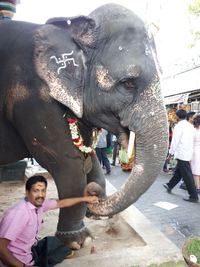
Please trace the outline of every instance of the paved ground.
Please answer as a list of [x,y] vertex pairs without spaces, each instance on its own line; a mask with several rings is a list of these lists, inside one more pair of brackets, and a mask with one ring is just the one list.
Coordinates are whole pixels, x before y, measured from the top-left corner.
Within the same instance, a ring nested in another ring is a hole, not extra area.
[[[151,223],[159,229],[167,237],[175,244],[180,248],[181,248],[184,242],[188,237],[195,236],[200,236],[200,203],[192,203],[184,201],[183,198],[188,196],[187,191],[180,189],[178,184],[173,190],[173,194],[168,194],[163,186],[163,184],[167,182],[171,178],[171,174],[161,173],[157,179],[147,192],[141,196],[141,198],[133,205],[149,219]],[[122,185],[129,173],[122,171],[119,165],[112,167],[111,176],[107,176],[108,180],[117,188],[118,188]],[[169,210],[155,206],[154,204],[160,202],[168,202],[167,205],[174,204],[179,206],[175,208],[170,210]]]

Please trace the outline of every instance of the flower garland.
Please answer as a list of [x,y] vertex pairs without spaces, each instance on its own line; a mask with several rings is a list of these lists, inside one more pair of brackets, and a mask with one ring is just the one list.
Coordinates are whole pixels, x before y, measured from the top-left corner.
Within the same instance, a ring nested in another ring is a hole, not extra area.
[[91,146],[86,146],[84,145],[82,136],[80,135],[76,119],[68,118],[67,121],[69,125],[69,127],[71,134],[73,142],[74,145],[82,152],[86,154],[95,153],[95,149],[98,141],[98,135],[97,131],[93,131],[93,142]]

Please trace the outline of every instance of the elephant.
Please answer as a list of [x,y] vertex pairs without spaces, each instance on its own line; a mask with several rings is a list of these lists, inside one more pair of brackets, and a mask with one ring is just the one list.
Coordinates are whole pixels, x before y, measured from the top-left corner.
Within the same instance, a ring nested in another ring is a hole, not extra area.
[[[167,153],[168,141],[168,129],[166,112],[161,91],[156,50],[153,38],[146,28],[144,22],[132,11],[122,6],[115,4],[107,4],[97,8],[88,16],[66,17],[57,17],[49,19],[45,24],[40,24],[18,21],[0,21],[0,95],[0,121],[1,125],[0,136],[0,164],[7,164],[25,158],[32,157],[51,174],[54,179],[58,192],[59,199],[78,196],[85,194],[96,195],[100,197],[100,203],[89,206],[90,212],[99,216],[112,216],[122,211],[135,202],[153,183],[161,170]],[[103,128],[116,135],[123,147],[127,148],[129,136],[131,131],[135,133],[135,148],[136,154],[135,165],[122,188],[110,196],[106,196],[105,176],[94,152],[98,128]],[[70,208],[60,209],[59,214],[56,235],[67,244],[76,244],[79,248],[89,233],[83,221],[87,208],[86,204],[80,204]]]

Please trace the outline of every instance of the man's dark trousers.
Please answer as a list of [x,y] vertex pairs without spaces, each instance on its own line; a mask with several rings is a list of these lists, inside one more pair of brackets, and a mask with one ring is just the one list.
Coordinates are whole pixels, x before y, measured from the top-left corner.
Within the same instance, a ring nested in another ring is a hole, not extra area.
[[108,157],[107,159],[107,155],[106,148],[100,148],[96,147],[96,153],[100,163],[101,165],[101,163],[105,166],[107,173],[110,173],[111,169],[110,163]]
[[194,199],[198,199],[198,195],[196,189],[194,180],[190,165],[191,164],[187,161],[185,161],[177,159],[177,163],[175,171],[173,176],[167,184],[171,190],[172,189],[173,189],[178,183],[183,178],[184,181],[188,192],[190,196],[190,198]]

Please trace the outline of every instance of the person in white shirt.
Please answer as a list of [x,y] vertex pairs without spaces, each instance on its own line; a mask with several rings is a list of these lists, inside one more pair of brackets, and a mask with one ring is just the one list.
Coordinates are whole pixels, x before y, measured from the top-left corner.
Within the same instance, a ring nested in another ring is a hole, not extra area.
[[189,194],[189,198],[184,198],[185,201],[189,201],[194,203],[198,202],[198,196],[195,185],[190,165],[190,160],[192,159],[193,151],[194,129],[193,125],[186,120],[187,112],[184,110],[180,109],[176,111],[176,115],[179,121],[175,127],[173,133],[171,145],[169,150],[169,154],[168,159],[170,159],[173,155],[177,161],[177,165],[173,176],[168,183],[163,185],[167,190],[169,194],[173,188],[179,183],[183,177],[187,190]]
[[[187,117],[186,118],[188,122],[190,122],[194,127],[193,119],[194,121],[194,117],[196,113],[194,111],[191,111],[187,112]],[[185,182],[184,184],[184,181],[182,181],[179,187],[184,190],[188,190],[186,188]]]
[[194,148],[193,155],[192,159],[190,163],[191,164],[191,168],[194,178],[195,183],[196,185],[197,193],[200,194],[200,115],[196,115],[194,119],[195,132],[194,143]]

